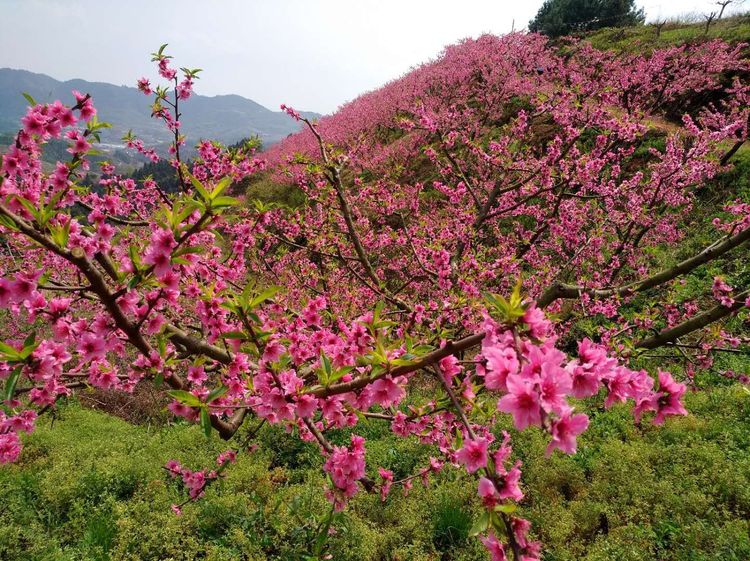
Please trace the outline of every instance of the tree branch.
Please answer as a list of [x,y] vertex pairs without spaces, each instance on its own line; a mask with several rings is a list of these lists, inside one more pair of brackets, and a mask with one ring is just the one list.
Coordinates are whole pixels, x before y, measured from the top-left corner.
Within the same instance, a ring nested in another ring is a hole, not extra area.
[[620,287],[607,289],[597,289],[576,285],[557,283],[545,290],[537,300],[537,306],[543,309],[558,299],[571,299],[578,298],[583,294],[599,297],[622,296],[641,292],[665,283],[681,275],[685,274],[710,261],[724,254],[750,240],[750,227],[733,235],[725,237],[721,242],[710,245],[694,256],[687,259],[670,268],[664,270],[643,280]]
[[635,343],[635,348],[654,349],[669,344],[681,337],[690,333],[698,330],[731,314],[744,307],[744,299],[750,295],[750,290],[747,290],[735,296],[735,303],[729,307],[720,304],[674,327],[663,330],[656,335],[646,339],[641,340]]

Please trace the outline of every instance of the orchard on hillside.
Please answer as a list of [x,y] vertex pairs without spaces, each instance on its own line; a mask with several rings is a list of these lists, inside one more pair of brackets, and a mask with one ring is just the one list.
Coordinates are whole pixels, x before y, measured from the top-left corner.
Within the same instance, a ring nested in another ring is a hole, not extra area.
[[[511,34],[504,37],[483,36],[446,49],[442,56],[314,124],[286,105],[281,108],[308,127],[265,154],[204,141],[190,166],[182,160],[181,105],[190,98],[198,70],[175,69],[163,46],[153,57],[165,86],[138,80],[140,91],[153,98],[152,114],[175,134],[170,157],[181,191],[170,195],[151,179],[139,186],[106,163],[96,189],[81,185],[102,124],[90,96],[74,91],[71,103],[30,104],[14,143],[2,157],[0,232],[3,242],[0,305],[5,311],[0,357],[4,396],[0,424],[0,462],[13,462],[22,454],[22,433],[32,431],[36,418],[81,387],[131,391],[140,382],[166,386],[172,399],[169,410],[236,444],[218,457],[216,466],[194,471],[174,459],[164,468],[187,489],[186,506],[223,474],[264,423],[276,423],[321,448],[333,513],[358,492],[378,492],[385,501],[393,487],[407,488],[452,465],[476,475],[482,511],[474,528],[494,559],[538,560],[542,547],[517,509],[523,507],[522,466],[513,456],[511,436],[495,428],[500,416],[510,415],[516,429],[548,432],[548,453],[576,453],[576,437],[586,430],[590,419],[575,409],[579,399],[596,397],[605,407],[631,400],[635,419],[661,424],[670,415],[686,414],[681,399],[696,372],[711,366],[712,355],[748,342],[729,329],[747,318],[748,280],[732,268],[705,287],[705,296],[682,301],[676,288],[685,276],[714,259],[730,265],[750,240],[750,203],[731,200],[713,221],[714,241],[671,267],[659,266],[654,249],[679,244],[701,188],[726,168],[748,138],[750,93],[743,50],[719,42],[661,50],[646,56],[617,56],[574,42],[553,49],[538,35]],[[388,423],[396,435],[417,439],[436,452],[427,465],[401,481],[384,468],[367,464],[367,441],[356,433],[360,423]],[[303,195],[301,204],[287,207],[242,199],[234,191],[255,178],[285,183]],[[686,356],[685,379],[630,367],[643,349],[678,348]],[[67,138],[71,159],[44,170],[40,156],[47,140]],[[604,317],[592,337],[578,337],[579,320]],[[430,382],[436,389],[432,400],[412,398],[411,389]],[[330,435],[343,428],[354,430],[348,445],[332,445]],[[132,135],[126,144],[155,161],[160,157]],[[324,557],[329,516],[310,558]],[[698,96],[708,101],[699,107],[685,104]]]

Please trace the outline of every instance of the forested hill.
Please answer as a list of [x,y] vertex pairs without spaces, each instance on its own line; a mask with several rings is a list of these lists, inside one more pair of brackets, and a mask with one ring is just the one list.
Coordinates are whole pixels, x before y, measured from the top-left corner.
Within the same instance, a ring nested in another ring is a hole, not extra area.
[[[28,104],[21,93],[28,93],[39,102],[56,100],[71,101],[71,89],[91,94],[99,113],[100,119],[111,123],[114,127],[103,134],[103,143],[119,144],[122,135],[130,129],[148,144],[158,144],[169,140],[168,132],[161,122],[150,118],[149,99],[135,88],[78,79],[61,82],[46,75],[3,67],[0,71],[0,133],[15,130]],[[226,143],[232,143],[251,136],[258,136],[267,147],[299,129],[298,123],[282,112],[271,110],[249,99],[236,95],[204,96],[196,95],[181,107],[189,144],[200,138],[210,138]],[[310,118],[318,116],[314,113],[309,113]]]

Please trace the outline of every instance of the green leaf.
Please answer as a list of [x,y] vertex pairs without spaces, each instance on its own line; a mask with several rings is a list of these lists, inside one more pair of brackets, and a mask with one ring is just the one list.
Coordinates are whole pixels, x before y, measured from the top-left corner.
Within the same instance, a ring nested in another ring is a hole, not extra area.
[[489,512],[489,522],[491,527],[496,533],[501,534],[505,532],[505,527],[501,517],[498,513],[493,510]]
[[14,221],[8,217],[4,215],[0,215],[0,225],[1,225],[10,230],[15,231],[18,229]]
[[200,411],[200,424],[203,430],[206,437],[210,437],[211,435],[212,428],[210,419],[210,415],[207,408],[203,407]]
[[182,255],[189,254],[196,254],[201,252],[204,250],[203,246],[186,246],[178,249],[173,255],[174,257],[178,257]]
[[193,394],[187,391],[183,390],[172,390],[167,392],[171,397],[180,402],[191,407],[198,407],[203,406],[199,398]]
[[506,504],[501,504],[496,506],[494,510],[497,512],[499,512],[507,514],[511,514],[517,510],[517,505],[512,503],[508,503]]
[[261,294],[257,296],[250,302],[249,307],[251,309],[256,307],[267,300],[273,298],[282,288],[278,286],[271,286],[264,290]]
[[33,342],[25,347],[20,351],[19,356],[19,360],[25,361],[33,352],[37,348],[38,344]]
[[141,264],[140,253],[138,249],[133,245],[129,245],[129,256],[132,263],[136,269],[139,269]]
[[399,358],[398,359],[394,359],[390,360],[390,364],[394,366],[410,366],[416,363],[416,360],[411,359]]
[[38,104],[34,98],[29,94],[25,92],[22,92],[22,96],[29,102],[32,107],[38,105]]
[[53,241],[59,246],[63,248],[67,247],[70,231],[70,226],[71,222],[67,221],[64,225],[60,226],[50,226],[49,228]]
[[56,207],[59,202],[66,191],[62,189],[51,196],[44,208],[45,221],[53,216]]
[[194,175],[189,172],[187,172],[188,175],[192,184],[201,197],[205,202],[210,202],[210,195],[203,185]]
[[220,337],[224,339],[248,340],[247,336],[244,332],[238,331],[231,331],[229,332],[221,333]]
[[330,360],[322,351],[321,354],[321,359],[324,370],[326,374],[330,376],[332,372],[332,365]]
[[513,308],[517,308],[521,306],[523,298],[521,294],[522,280],[521,276],[519,275],[510,298],[510,304]]
[[26,338],[23,343],[23,347],[25,348],[33,345],[35,341],[36,337],[36,332],[32,331]]
[[332,374],[329,378],[328,381],[329,384],[334,383],[353,370],[355,368],[352,366],[347,366],[336,370]]
[[183,209],[173,215],[173,226],[176,227],[180,224],[198,208],[197,202],[190,200]]
[[226,176],[221,179],[216,185],[210,195],[211,200],[214,201],[223,193],[226,188],[230,186],[232,182],[232,176]]
[[456,429],[456,433],[455,444],[454,446],[457,450],[463,447],[463,437],[460,431]]
[[473,524],[469,532],[469,536],[473,537],[487,530],[489,523],[490,518],[488,512],[484,511],[480,516]]
[[140,283],[141,279],[140,275],[134,275],[129,281],[127,285],[127,289],[131,290],[137,286]]
[[4,394],[4,401],[8,401],[13,397],[15,390],[16,385],[20,376],[22,370],[22,366],[18,365],[11,373],[6,382]]
[[10,361],[17,361],[21,358],[18,350],[11,346],[6,344],[7,343],[0,342],[0,352],[5,356],[5,360]]
[[34,217],[37,222],[41,224],[40,216],[39,211],[36,206],[35,206],[29,201],[19,196],[15,196],[16,200],[22,204],[29,212]]
[[210,403],[221,397],[230,389],[226,386],[221,385],[210,392],[206,398],[206,403]]
[[211,201],[211,208],[224,208],[234,206],[238,206],[241,202],[237,199],[232,197],[226,196],[221,196],[216,198]]
[[331,383],[332,365],[330,360],[321,349],[320,355],[321,361],[321,368],[317,369],[317,373],[319,381],[323,386],[327,386]]
[[[166,44],[161,45],[158,51],[154,53],[152,53],[152,61],[157,61],[161,58],[163,57],[163,52],[165,48],[166,48],[168,44],[164,43]],[[166,58],[170,58],[172,57],[168,57]]]

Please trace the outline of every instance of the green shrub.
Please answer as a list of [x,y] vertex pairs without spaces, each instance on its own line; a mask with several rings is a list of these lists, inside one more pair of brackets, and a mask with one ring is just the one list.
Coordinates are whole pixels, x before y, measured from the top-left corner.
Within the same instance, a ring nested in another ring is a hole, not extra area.
[[[217,439],[206,439],[197,427],[181,424],[154,430],[73,405],[62,408],[56,419],[42,418],[36,432],[28,437],[20,464],[0,468],[0,559],[9,561],[138,560],[297,560],[309,555],[322,520],[331,510],[322,493],[325,483],[319,455],[314,445],[286,446],[295,440],[276,428],[266,426],[259,435],[260,450],[240,456],[221,481],[209,488],[201,501],[186,505],[178,518],[169,507],[184,500],[181,489],[160,467],[172,457],[195,469],[211,466],[227,444]],[[516,457],[522,461],[524,499],[520,513],[532,521],[536,537],[544,543],[545,561],[655,559],[662,561],[731,560],[750,559],[750,395],[735,385],[687,395],[688,417],[670,420],[662,427],[635,424],[625,405],[606,411],[585,403],[581,406],[592,418],[591,427],[580,439],[578,455],[544,457],[546,436],[534,430],[513,435]],[[487,559],[479,540],[466,537],[479,509],[475,477],[447,468],[423,487],[418,480],[406,498],[397,487],[383,503],[378,496],[361,492],[335,520],[327,548],[337,561],[475,561]],[[371,421],[355,429],[366,436],[370,471],[381,465],[405,475],[417,472],[433,453],[411,439],[396,438],[382,421]],[[336,436],[343,443],[350,432]]]

